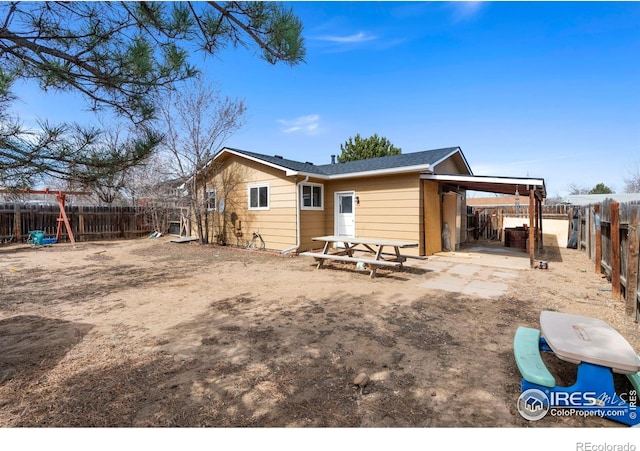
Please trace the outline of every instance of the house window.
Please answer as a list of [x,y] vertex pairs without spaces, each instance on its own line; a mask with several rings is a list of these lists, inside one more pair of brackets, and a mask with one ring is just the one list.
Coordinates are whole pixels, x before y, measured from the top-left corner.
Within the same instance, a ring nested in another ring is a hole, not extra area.
[[310,209],[323,210],[323,186],[318,184],[308,184],[304,183],[306,184],[301,184],[301,209]]
[[216,209],[216,189],[206,190],[206,195],[205,204],[207,211],[215,211]]
[[258,186],[249,186],[249,210],[269,209],[269,185],[260,185]]

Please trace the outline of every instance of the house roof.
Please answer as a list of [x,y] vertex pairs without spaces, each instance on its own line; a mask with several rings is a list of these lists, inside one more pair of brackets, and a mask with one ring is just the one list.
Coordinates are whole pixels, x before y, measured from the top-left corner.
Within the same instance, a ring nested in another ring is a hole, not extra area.
[[377,175],[407,172],[433,172],[433,168],[439,163],[452,156],[458,154],[469,174],[471,174],[471,170],[459,147],[444,148],[354,161],[339,163],[335,163],[320,165],[316,165],[310,162],[301,162],[284,158],[277,155],[267,155],[234,148],[224,148],[215,156],[214,160],[227,153],[236,154],[267,165],[284,170],[289,175],[307,175],[319,178],[326,179],[371,175]]

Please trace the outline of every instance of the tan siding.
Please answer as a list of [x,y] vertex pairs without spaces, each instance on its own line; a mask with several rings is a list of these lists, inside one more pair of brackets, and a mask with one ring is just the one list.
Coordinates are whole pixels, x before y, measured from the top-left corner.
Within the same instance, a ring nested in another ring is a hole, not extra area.
[[438,173],[439,174],[456,174],[460,172],[457,166],[454,162],[449,159],[446,160],[439,164],[434,168],[434,172]]
[[312,241],[312,238],[325,235],[325,210],[301,210],[301,242],[300,251],[303,251],[317,248],[321,245],[317,242]]
[[356,218],[357,223],[355,227],[363,229],[366,227],[371,228],[375,228],[379,230],[408,231],[415,231],[419,221],[418,219],[412,216],[406,216],[382,218],[378,216],[361,215]]
[[[282,171],[247,160],[230,154],[216,171],[214,178],[216,189],[220,192],[222,185],[221,181],[225,176],[229,179],[231,173],[237,181],[231,184],[232,189],[225,199],[225,210],[224,215],[217,215],[216,227],[217,233],[226,232],[227,243],[243,245],[250,239],[254,231],[261,233],[267,249],[282,250],[292,247],[296,244],[296,207],[295,184],[291,178],[287,178]],[[269,184],[269,210],[248,210],[248,190],[249,186],[258,184]],[[238,239],[233,233],[239,222],[241,226],[242,236]],[[235,224],[231,218],[236,218]]]
[[[341,191],[354,191],[359,200],[359,204],[355,205],[355,232],[357,236],[365,236],[420,242],[421,227],[421,207],[420,182],[418,173],[391,176],[360,178],[346,180],[332,181],[326,184],[325,205],[326,214],[325,229],[325,234],[334,234],[334,193]],[[421,251],[417,249],[405,249],[405,254],[416,255]]]
[[464,162],[462,157],[458,154],[454,154],[452,157],[448,158],[439,164],[434,167],[434,173],[441,174],[468,174],[468,170]]

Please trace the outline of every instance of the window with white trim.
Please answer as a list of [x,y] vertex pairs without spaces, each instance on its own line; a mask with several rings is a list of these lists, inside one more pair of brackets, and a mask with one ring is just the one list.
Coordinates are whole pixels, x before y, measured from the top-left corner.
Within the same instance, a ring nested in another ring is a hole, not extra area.
[[303,183],[300,185],[301,195],[300,197],[301,201],[301,209],[308,210],[323,210],[323,185],[319,184],[307,183]]
[[206,195],[205,204],[207,211],[215,211],[217,206],[216,203],[216,190],[214,189],[209,189],[211,190],[206,190]]
[[269,185],[256,185],[248,187],[249,210],[265,210],[269,209]]

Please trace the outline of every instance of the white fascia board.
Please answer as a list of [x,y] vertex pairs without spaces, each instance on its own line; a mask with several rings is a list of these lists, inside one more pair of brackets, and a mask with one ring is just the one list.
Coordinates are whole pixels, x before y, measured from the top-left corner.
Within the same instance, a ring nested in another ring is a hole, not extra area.
[[287,171],[286,175],[289,176],[297,175],[324,180],[335,180],[339,179],[363,177],[381,175],[390,175],[404,173],[420,172],[431,171],[431,167],[428,165],[420,165],[376,170],[360,172],[352,172],[340,174],[327,175],[315,173],[302,172],[290,170]]
[[457,181],[483,181],[491,183],[497,183],[535,186],[544,186],[544,182],[543,179],[536,179],[528,178],[524,179],[518,178],[494,177],[488,176],[460,175],[430,174],[421,174],[422,179],[434,180]]
[[392,168],[376,170],[360,172],[355,172],[340,174],[331,175],[327,177],[330,180],[349,178],[372,176],[381,175],[390,175],[403,173],[420,172],[429,171],[432,169],[428,163],[424,165],[406,166],[407,167]]
[[313,178],[321,179],[326,180],[327,176],[321,174],[315,173],[302,172],[289,169],[288,169],[285,174],[287,176],[299,176]]

